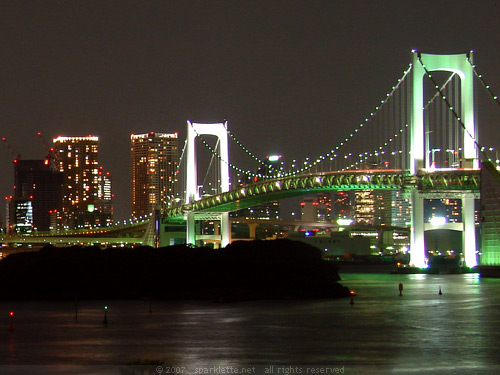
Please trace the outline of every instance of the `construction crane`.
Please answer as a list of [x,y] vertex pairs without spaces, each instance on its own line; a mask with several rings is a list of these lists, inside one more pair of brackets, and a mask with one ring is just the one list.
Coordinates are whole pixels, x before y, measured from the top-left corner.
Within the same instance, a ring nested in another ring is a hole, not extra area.
[[53,171],[56,167],[56,155],[54,151],[54,148],[49,146],[43,137],[41,133],[42,132],[37,132],[37,136],[38,136],[41,143],[46,152],[47,152],[44,163],[51,166],[50,167]]
[[14,157],[13,162],[16,163],[21,159],[21,154],[17,152],[16,151],[7,141],[5,137],[3,137],[2,140],[10,152],[13,157]]

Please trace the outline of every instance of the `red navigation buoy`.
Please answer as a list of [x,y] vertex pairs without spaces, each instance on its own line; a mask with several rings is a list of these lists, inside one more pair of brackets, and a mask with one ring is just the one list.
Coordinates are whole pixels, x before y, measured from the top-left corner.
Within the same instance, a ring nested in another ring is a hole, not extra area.
[[14,312],[11,311],[10,314],[10,324],[8,329],[10,332],[14,331],[13,320]]

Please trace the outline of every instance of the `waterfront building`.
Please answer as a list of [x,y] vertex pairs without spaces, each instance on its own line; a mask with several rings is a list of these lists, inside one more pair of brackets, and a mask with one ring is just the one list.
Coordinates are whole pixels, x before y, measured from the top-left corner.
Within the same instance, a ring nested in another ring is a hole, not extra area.
[[144,134],[132,134],[130,138],[131,154],[131,188],[132,216],[135,218],[149,215],[156,209],[161,209],[167,206],[177,198],[178,194],[177,188],[178,182],[178,178],[177,174],[179,157],[178,152],[178,137],[177,133],[172,134],[151,132]]
[[355,193],[355,200],[354,204],[355,208],[355,224],[358,225],[372,226],[375,225],[375,199],[373,190],[356,190]]
[[49,231],[51,228],[51,212],[55,210],[61,210],[61,203],[63,179],[63,175],[52,168],[49,159],[39,160],[22,160],[16,159],[14,165],[14,195],[7,198],[7,219],[9,232],[24,233],[30,233],[33,231]]
[[323,223],[330,222],[332,218],[332,200],[328,191],[323,193],[319,193],[313,196],[308,196],[303,199],[301,203],[301,220],[311,222],[318,222]]
[[339,191],[334,193],[333,203],[333,208],[334,214],[333,212],[334,219],[354,219],[354,208],[352,204],[352,191]]
[[113,220],[113,213],[111,187],[111,182],[108,174],[104,173],[98,159],[98,144],[99,140],[98,136],[78,137],[61,137],[53,139],[54,145],[55,168],[64,175],[64,182],[62,192],[62,210],[57,214],[58,220],[57,229],[69,229],[103,227],[111,225]]

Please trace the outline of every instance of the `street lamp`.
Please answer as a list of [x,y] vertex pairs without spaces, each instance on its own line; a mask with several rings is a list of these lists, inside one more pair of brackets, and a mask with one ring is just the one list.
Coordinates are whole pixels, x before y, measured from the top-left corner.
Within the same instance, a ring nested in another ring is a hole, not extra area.
[[435,152],[438,152],[442,150],[439,148],[434,148],[429,151],[430,157],[430,162],[429,169],[436,169],[436,168],[435,155],[434,157]]

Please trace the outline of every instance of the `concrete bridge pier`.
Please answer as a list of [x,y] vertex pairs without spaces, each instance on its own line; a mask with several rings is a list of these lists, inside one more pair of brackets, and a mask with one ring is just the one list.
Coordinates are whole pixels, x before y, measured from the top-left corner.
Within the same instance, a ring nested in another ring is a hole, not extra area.
[[465,193],[462,199],[462,218],[463,222],[462,245],[462,249],[465,265],[471,268],[477,266],[477,250],[475,223],[475,197],[473,193]]
[[[202,240],[215,241],[219,242],[221,247],[224,247],[230,243],[231,232],[231,228],[229,220],[229,212],[215,213],[202,213],[188,212],[186,216],[187,225],[186,226],[186,235],[187,243],[197,247],[198,245],[197,241]],[[197,222],[206,220],[214,221],[214,235],[203,235],[196,233]],[[220,230],[217,223],[218,221],[220,224]]]
[[426,267],[426,253],[424,235],[424,196],[419,192],[417,186],[411,189],[412,211],[412,223],[410,233],[410,261],[412,266],[420,268]]

